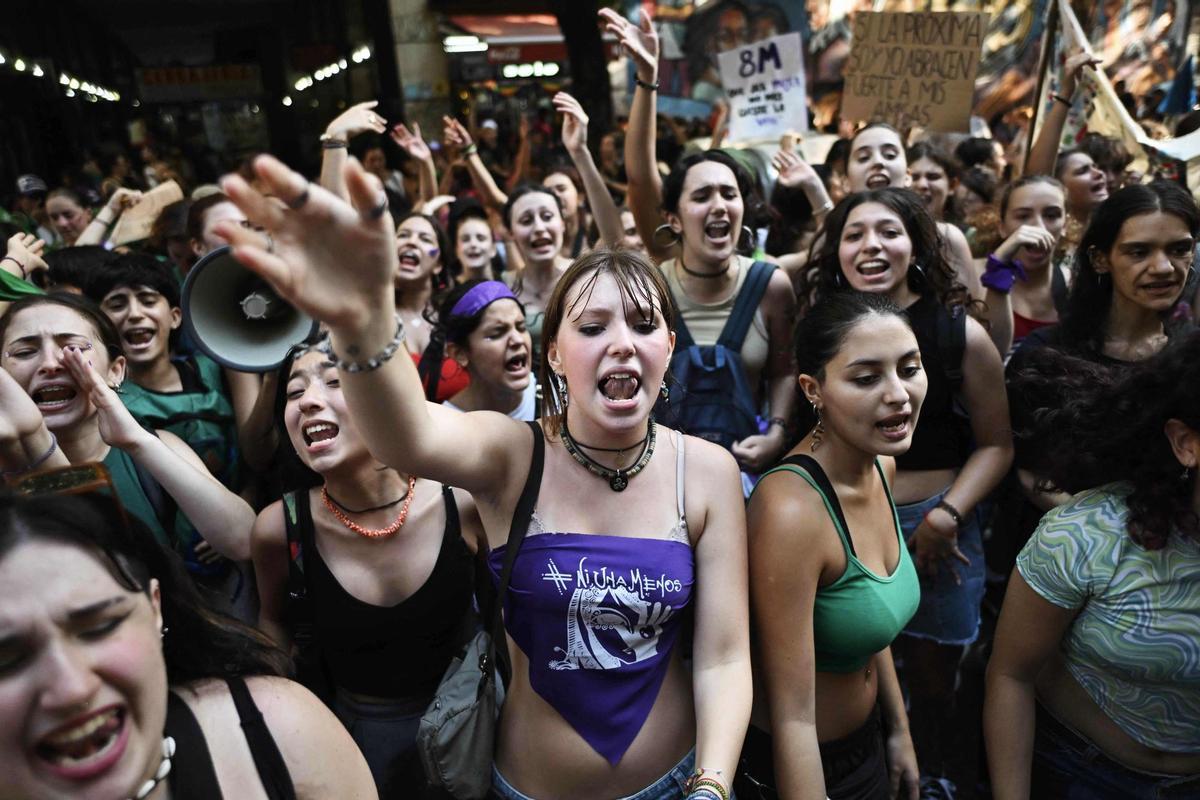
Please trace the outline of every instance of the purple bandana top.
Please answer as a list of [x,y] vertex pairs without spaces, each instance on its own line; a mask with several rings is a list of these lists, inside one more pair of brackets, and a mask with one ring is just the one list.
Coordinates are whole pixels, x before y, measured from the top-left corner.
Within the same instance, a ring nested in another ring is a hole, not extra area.
[[[528,659],[530,685],[600,754],[615,766],[633,742],[651,710],[664,679],[685,607],[691,602],[694,580],[692,547],[680,541],[575,533],[547,533],[526,537],[516,560],[504,608],[506,628]],[[489,566],[496,583],[503,565],[504,546],[489,554]]]

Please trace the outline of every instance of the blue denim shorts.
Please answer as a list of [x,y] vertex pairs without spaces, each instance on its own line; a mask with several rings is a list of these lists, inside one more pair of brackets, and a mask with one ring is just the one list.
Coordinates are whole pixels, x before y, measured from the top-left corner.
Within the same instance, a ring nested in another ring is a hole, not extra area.
[[[981,519],[977,508],[965,515],[958,534],[958,548],[971,562],[969,566],[955,560],[942,562],[935,577],[920,576],[920,602],[917,612],[904,630],[904,635],[931,640],[944,645],[968,645],[975,641],[979,633],[981,604],[985,589],[986,566],[983,551]],[[898,506],[897,510],[903,534],[907,542],[926,515],[946,494],[947,489],[923,501]],[[959,580],[955,580],[951,565],[957,572]]]
[[[684,788],[686,782],[695,770],[695,753],[694,748],[672,769],[652,784],[634,794],[618,799],[622,800],[683,800],[687,794]],[[535,800],[512,787],[493,764],[493,783],[491,797],[495,800]]]
[[1200,775],[1174,776],[1133,770],[1107,757],[1093,744],[1057,720],[1039,705],[1031,777],[1031,800],[1107,800],[1112,797],[1127,800],[1180,800],[1200,798]]

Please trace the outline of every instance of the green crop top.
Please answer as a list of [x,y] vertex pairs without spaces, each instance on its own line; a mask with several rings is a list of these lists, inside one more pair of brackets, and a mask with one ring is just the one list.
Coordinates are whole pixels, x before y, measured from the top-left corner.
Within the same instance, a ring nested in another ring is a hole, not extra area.
[[770,472],[784,470],[795,473],[807,482],[820,494],[842,542],[847,558],[847,569],[835,582],[817,591],[813,613],[816,670],[820,672],[845,673],[857,671],[865,666],[872,655],[889,646],[915,613],[919,603],[920,591],[918,577],[903,537],[888,484],[878,460],[876,466],[891,506],[900,552],[898,564],[890,577],[878,577],[857,559],[845,518],[832,485],[818,463],[809,456],[797,455],[789,458]]

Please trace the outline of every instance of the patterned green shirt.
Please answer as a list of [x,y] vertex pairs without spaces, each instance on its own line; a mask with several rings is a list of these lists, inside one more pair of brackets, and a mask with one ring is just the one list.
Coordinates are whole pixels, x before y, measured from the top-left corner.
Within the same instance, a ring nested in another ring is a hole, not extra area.
[[1071,502],[1047,513],[1016,561],[1025,582],[1050,604],[1079,611],[1060,645],[1069,672],[1103,711],[1127,734],[1145,746],[1167,752],[1200,753],[1200,543],[1173,532],[1162,550],[1148,550],[1135,543],[1126,531],[1128,485],[1113,484],[1076,495]]

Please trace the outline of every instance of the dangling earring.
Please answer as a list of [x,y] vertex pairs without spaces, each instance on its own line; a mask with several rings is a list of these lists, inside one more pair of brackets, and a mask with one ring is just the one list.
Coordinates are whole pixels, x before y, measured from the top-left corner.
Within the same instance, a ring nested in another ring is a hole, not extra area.
[[813,410],[817,417],[817,421],[812,433],[812,442],[810,446],[810,452],[815,452],[822,443],[825,431],[821,414],[820,409],[813,404]]
[[552,373],[559,404],[565,410],[568,404],[568,394],[567,383],[564,375],[557,373]]
[[669,403],[669,389],[666,382],[664,377],[660,389],[660,395],[664,403]]
[[751,252],[755,249],[755,244],[754,236],[749,228],[743,224],[739,238],[739,246],[742,251]]
[[1186,482],[1190,479],[1191,475],[1192,467],[1189,466],[1185,466],[1182,471],[1179,477],[1180,482]]
[[913,290],[918,290],[924,286],[928,285],[928,280],[925,272],[923,268],[915,259],[910,265],[910,274],[915,274],[915,276],[920,285],[916,286],[910,286]]
[[681,238],[680,233],[672,228],[669,223],[663,223],[655,229],[652,235],[653,242],[661,248],[666,248],[678,243]]
[[837,272],[835,272],[833,282],[836,288],[840,289],[845,288],[846,282],[840,267],[839,267]]

